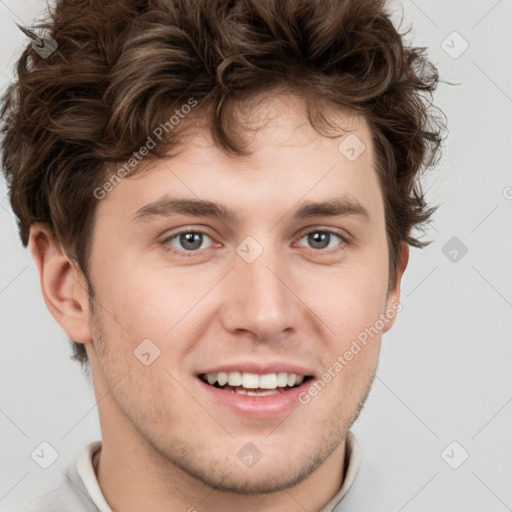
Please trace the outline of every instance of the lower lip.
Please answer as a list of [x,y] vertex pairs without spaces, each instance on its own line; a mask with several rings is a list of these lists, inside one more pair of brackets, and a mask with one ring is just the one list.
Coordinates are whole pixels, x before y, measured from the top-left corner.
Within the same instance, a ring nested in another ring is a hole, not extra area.
[[299,386],[290,389],[273,395],[261,396],[252,396],[242,395],[211,386],[198,378],[199,383],[201,387],[212,399],[222,407],[229,409],[239,415],[254,418],[276,418],[289,414],[296,408],[301,405],[298,398],[300,394],[304,392],[310,386],[314,379],[310,378]]

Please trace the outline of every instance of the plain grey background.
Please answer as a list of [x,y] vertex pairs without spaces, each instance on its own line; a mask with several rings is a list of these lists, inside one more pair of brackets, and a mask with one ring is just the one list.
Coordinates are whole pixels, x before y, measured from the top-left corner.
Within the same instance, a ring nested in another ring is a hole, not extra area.
[[[363,462],[377,467],[390,498],[378,511],[424,511],[497,512],[512,510],[512,148],[512,0],[454,0],[406,1],[389,3],[398,18],[404,10],[403,28],[414,25],[410,38],[415,46],[426,46],[443,79],[461,86],[440,85],[434,101],[447,115],[449,133],[440,165],[423,180],[429,201],[441,205],[425,238],[435,240],[426,250],[412,249],[402,286],[402,309],[393,328],[384,336],[379,370],[366,406],[352,429],[362,446]],[[22,248],[8,200],[5,182],[0,183],[0,305],[1,311],[0,510],[16,510],[21,503],[57,484],[62,472],[87,442],[101,438],[93,390],[77,364],[69,360],[70,348],[64,334],[48,312],[41,297],[36,270],[28,251]],[[45,5],[39,0],[0,0],[0,88],[5,90],[21,48],[28,42],[14,23],[28,23]],[[45,441],[58,452],[58,459],[46,470],[38,466],[30,456]]]

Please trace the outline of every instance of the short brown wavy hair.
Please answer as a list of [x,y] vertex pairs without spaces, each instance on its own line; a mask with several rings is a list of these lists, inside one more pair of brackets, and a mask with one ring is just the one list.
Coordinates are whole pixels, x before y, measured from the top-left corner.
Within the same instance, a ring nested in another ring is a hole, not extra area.
[[[420,248],[429,243],[413,237],[410,230],[426,223],[436,208],[428,207],[418,178],[421,171],[436,164],[444,126],[430,100],[439,80],[437,69],[428,59],[425,48],[412,48],[394,26],[387,5],[379,0],[113,0],[58,0],[47,18],[24,32],[33,39],[42,31],[56,41],[59,47],[49,56],[40,56],[29,43],[17,63],[17,75],[2,99],[1,145],[3,170],[9,184],[11,206],[18,220],[22,243],[27,246],[30,226],[37,221],[48,224],[60,244],[79,265],[87,278],[90,245],[96,204],[94,190],[104,182],[107,170],[116,162],[127,161],[168,114],[194,97],[217,145],[232,155],[247,155],[247,147],[236,126],[236,110],[231,107],[257,92],[283,86],[308,99],[308,119],[316,129],[329,122],[315,107],[316,99],[363,113],[371,128],[380,183],[384,199],[390,264],[390,284],[394,283],[401,241]],[[180,123],[180,129],[169,131],[165,140],[150,151],[151,158],[159,158],[176,146],[187,123]],[[73,343],[75,359],[86,365],[87,357],[83,344]]]

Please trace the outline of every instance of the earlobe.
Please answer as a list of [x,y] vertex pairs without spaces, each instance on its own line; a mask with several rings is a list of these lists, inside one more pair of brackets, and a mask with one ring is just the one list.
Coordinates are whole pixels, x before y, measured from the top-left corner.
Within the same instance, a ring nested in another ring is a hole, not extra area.
[[400,242],[400,248],[399,263],[396,272],[396,279],[393,288],[389,290],[386,302],[385,319],[385,326],[382,332],[386,332],[391,328],[394,323],[397,313],[401,308],[400,302],[401,290],[400,288],[403,275],[408,264],[409,256],[409,245],[405,242]]
[[79,343],[91,342],[90,317],[87,289],[88,285],[84,275],[79,269],[77,264],[66,255],[61,246],[56,240],[50,228],[46,225],[36,224],[31,226],[29,241],[30,250],[38,271],[42,294],[48,310],[70,338]]

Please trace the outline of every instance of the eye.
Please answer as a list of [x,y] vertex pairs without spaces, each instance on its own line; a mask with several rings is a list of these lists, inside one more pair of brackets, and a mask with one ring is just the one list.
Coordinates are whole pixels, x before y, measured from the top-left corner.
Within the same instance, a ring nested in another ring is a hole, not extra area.
[[[211,241],[211,237],[202,231],[190,230],[183,230],[169,236],[163,241],[164,245],[172,251],[181,255],[189,256],[193,256],[208,248],[205,238]],[[305,239],[312,249],[323,252],[328,254],[340,250],[349,243],[345,237],[335,231],[327,229],[317,230],[319,229],[304,234],[298,241]],[[335,242],[338,238],[338,243]]]
[[174,249],[178,245],[176,252],[201,252],[199,251],[206,248],[203,245],[205,237],[211,240],[211,238],[205,233],[200,231],[184,230],[173,234],[165,239],[163,244],[172,246]]
[[[336,246],[343,246],[348,244],[348,241],[340,234],[332,230],[315,230],[307,233],[300,238],[299,241],[305,239],[310,244],[313,249],[328,253],[335,252],[343,247],[336,248]],[[336,242],[336,238],[340,240],[343,243],[331,244],[331,242]],[[334,249],[334,251],[325,249]]]

